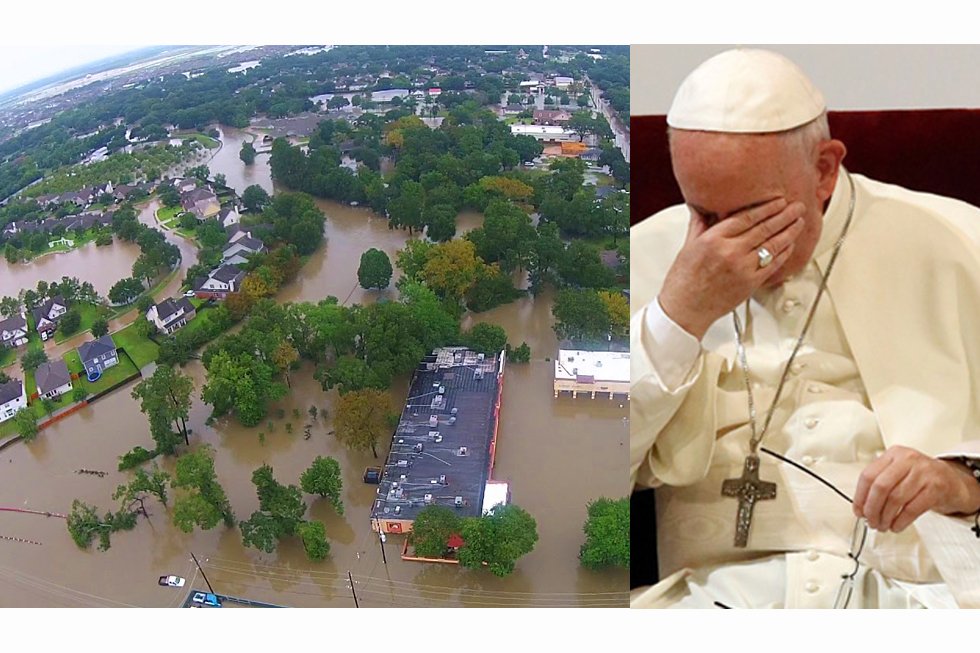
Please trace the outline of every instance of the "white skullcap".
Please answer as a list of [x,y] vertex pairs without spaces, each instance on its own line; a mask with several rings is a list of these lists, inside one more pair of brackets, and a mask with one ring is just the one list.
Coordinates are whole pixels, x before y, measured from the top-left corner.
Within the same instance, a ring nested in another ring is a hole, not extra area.
[[667,116],[667,124],[674,129],[734,133],[768,133],[786,131],[813,121],[826,109],[824,98],[799,67],[782,55],[770,51],[755,49],[736,49],[721,53],[705,61],[686,78],[679,88]]

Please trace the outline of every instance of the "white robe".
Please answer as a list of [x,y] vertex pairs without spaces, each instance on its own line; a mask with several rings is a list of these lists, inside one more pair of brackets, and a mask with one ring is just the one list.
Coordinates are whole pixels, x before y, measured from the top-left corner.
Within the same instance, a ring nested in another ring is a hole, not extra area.
[[[888,186],[854,175],[857,191],[855,215],[825,295],[763,445],[802,463],[852,496],[859,472],[888,445],[905,444],[931,455],[980,453],[980,398],[971,386],[980,366],[980,211],[960,202]],[[722,481],[740,475],[749,440],[748,413],[742,370],[736,365],[732,317],[726,316],[710,328],[691,369],[685,369],[688,347],[674,334],[651,330],[650,306],[685,236],[688,213],[685,207],[673,207],[632,228],[631,247],[640,253],[631,264],[634,315],[632,319],[631,480],[641,486],[658,486],[658,532],[662,574],[675,576],[634,601],[634,606],[673,594],[683,580],[693,588],[698,573],[744,560],[777,559],[787,586],[783,605],[832,605],[854,521],[850,504],[802,472],[763,454],[761,478],[778,483],[777,500],[757,503],[746,549],[732,546],[737,502],[719,495]],[[974,539],[966,520],[929,514],[901,534],[874,533],[861,557],[868,579],[860,586],[879,597],[878,604],[892,604],[881,587],[906,595],[905,587],[930,589],[945,579],[961,605],[980,605],[980,540]],[[760,424],[845,220],[850,192],[843,171],[826,214],[821,238],[808,269],[776,290],[758,293],[740,311],[747,328],[747,349]],[[853,604],[876,604],[863,594]]]

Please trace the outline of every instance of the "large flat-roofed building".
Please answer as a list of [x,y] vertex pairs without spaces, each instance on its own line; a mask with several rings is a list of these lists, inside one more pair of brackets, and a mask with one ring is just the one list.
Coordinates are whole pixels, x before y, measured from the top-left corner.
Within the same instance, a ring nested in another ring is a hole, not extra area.
[[440,505],[453,509],[461,516],[480,516],[488,499],[492,505],[506,501],[507,487],[491,479],[494,460],[505,362],[503,353],[496,356],[485,356],[463,347],[448,347],[437,350],[423,360],[414,374],[400,420],[394,434],[371,513],[372,529],[392,533],[408,533],[420,510],[429,505]]
[[554,395],[556,399],[562,391],[571,392],[574,399],[580,393],[589,393],[593,399],[597,393],[608,393],[610,399],[616,394],[624,394],[629,399],[630,367],[630,353],[623,352],[569,350],[561,349],[555,361],[554,386]]
[[512,124],[510,127],[512,135],[524,135],[531,136],[541,141],[554,142],[561,142],[578,141],[578,136],[577,132],[568,130],[561,126]]

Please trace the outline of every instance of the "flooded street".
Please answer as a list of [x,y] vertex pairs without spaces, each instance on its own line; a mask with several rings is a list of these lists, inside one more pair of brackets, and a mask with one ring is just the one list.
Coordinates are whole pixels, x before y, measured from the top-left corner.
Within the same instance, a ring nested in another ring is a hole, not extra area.
[[34,289],[40,280],[59,281],[63,276],[76,277],[82,282],[89,281],[100,295],[106,296],[110,288],[120,279],[132,276],[132,265],[140,253],[137,245],[116,238],[112,245],[97,247],[93,241],[71,251],[44,255],[26,263],[9,263],[4,259],[0,259],[0,296],[17,296],[21,289]]
[[[245,131],[224,125],[218,125],[222,145],[206,163],[211,171],[212,175],[220,173],[226,175],[226,184],[233,189],[240,195],[249,186],[255,184],[259,185],[271,195],[273,191],[273,185],[269,163],[269,153],[258,154],[252,166],[246,166],[239,156],[243,142],[251,142],[257,137]],[[260,147],[260,143],[255,143],[256,148]]]
[[[298,484],[300,475],[318,454],[336,457],[343,471],[345,515],[338,516],[326,500],[306,494],[307,518],[324,521],[332,552],[323,562],[308,562],[298,537],[284,539],[272,555],[243,547],[238,528],[182,533],[172,525],[170,508],[149,499],[150,521],[141,517],[134,531],[114,533],[109,552],[77,549],[62,518],[0,511],[0,606],[176,606],[191,587],[205,587],[189,556],[195,552],[216,592],[296,607],[354,607],[346,572],[352,573],[360,606],[625,607],[628,600],[628,571],[589,572],[578,565],[587,502],[602,495],[616,498],[627,495],[627,407],[621,399],[553,398],[552,369],[557,347],[550,314],[553,291],[464,318],[463,328],[485,321],[503,326],[515,346],[526,340],[533,351],[531,364],[506,366],[494,478],[511,483],[512,500],[536,518],[539,540],[534,551],[517,562],[515,573],[503,578],[450,565],[401,561],[402,536],[389,536],[385,548],[387,566],[367,517],[377,486],[362,483],[364,467],[379,464],[370,453],[349,453],[331,434],[336,392],[324,392],[313,378],[311,363],[292,373],[291,395],[272,407],[269,421],[250,430],[227,418],[205,426],[210,409],[199,400],[205,370],[196,360],[183,370],[194,378],[197,390],[189,421],[192,446],[209,442],[216,450],[215,468],[238,520],[246,519],[259,507],[251,476],[254,469],[268,462],[280,483]],[[110,495],[130,474],[115,471],[117,457],[136,445],[151,446],[148,423],[129,393],[130,387],[112,394],[42,432],[32,444],[16,443],[0,451],[0,507],[68,513],[74,497],[95,505],[102,511],[117,509]],[[279,291],[278,301],[317,301],[330,294],[348,304],[374,301],[380,293],[361,289],[355,276],[361,253],[374,246],[393,257],[409,236],[366,209],[317,200],[327,217],[326,240],[293,282]],[[230,140],[223,148],[235,153],[230,167],[211,166],[239,190],[232,170],[243,167]],[[189,585],[181,589],[158,587],[158,575],[184,575]],[[400,377],[391,389],[392,405],[398,407],[407,395],[408,378]],[[308,441],[302,436],[311,404],[321,409]],[[460,231],[478,226],[480,217],[470,215],[460,219]],[[253,172],[259,178],[268,171],[267,157],[260,157]],[[75,473],[79,469],[106,471],[105,478]],[[173,460],[163,460],[161,466],[172,472]],[[387,441],[378,448],[383,457]]]

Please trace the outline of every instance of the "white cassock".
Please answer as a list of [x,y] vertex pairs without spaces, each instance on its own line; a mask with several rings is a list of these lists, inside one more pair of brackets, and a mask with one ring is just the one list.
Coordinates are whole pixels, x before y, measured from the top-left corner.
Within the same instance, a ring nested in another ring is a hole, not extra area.
[[[959,201],[910,191],[853,175],[856,189],[855,215],[815,319],[793,366],[763,446],[798,462],[853,497],[859,473],[888,446],[903,444],[933,456],[980,455],[980,210]],[[733,547],[737,500],[720,496],[723,479],[740,477],[750,437],[747,395],[742,368],[737,364],[733,320],[728,314],[711,327],[700,344],[663,314],[655,298],[686,234],[689,212],[683,205],[665,210],[631,229],[631,286],[636,310],[631,320],[631,480],[636,486],[657,486],[657,525],[662,583],[633,592],[632,607],[712,606],[715,600],[734,607],[832,607],[843,575],[855,569],[848,557],[855,522],[850,503],[805,473],[762,453],[760,478],[777,483],[777,498],[756,503],[746,549]],[[972,519],[927,513],[901,534],[869,532],[849,607],[980,607],[980,542],[970,530]],[[807,268],[777,289],[760,291],[739,308],[760,427],[846,219],[851,192],[843,170],[824,218],[822,237]]]

